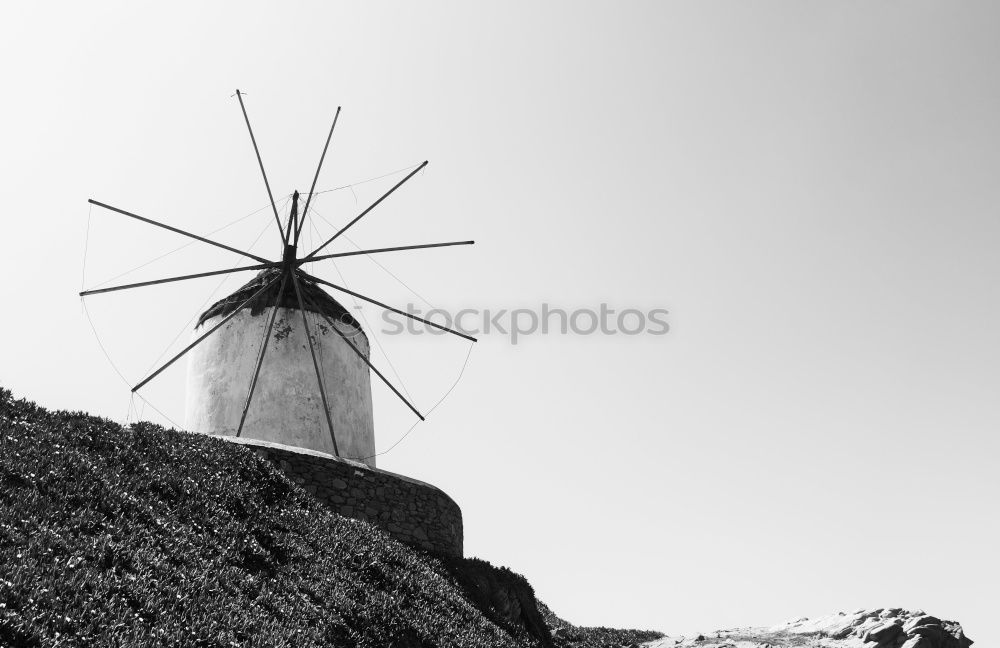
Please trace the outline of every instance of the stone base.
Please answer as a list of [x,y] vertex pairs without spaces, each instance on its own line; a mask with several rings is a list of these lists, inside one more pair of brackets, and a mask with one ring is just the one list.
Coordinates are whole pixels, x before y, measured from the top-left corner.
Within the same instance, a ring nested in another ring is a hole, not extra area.
[[463,527],[461,510],[449,496],[434,486],[403,476],[315,451],[252,439],[220,437],[253,449],[259,456],[277,466],[292,480],[340,515],[372,523],[397,540],[426,551],[457,557],[463,557]]

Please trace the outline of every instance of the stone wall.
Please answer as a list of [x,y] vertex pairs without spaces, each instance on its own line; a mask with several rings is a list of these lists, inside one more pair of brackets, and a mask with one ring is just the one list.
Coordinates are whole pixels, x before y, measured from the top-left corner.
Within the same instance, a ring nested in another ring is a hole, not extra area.
[[290,478],[318,499],[343,516],[370,522],[385,531],[392,537],[407,544],[430,552],[459,557],[463,556],[463,527],[461,510],[455,502],[441,490],[426,483],[348,460],[340,459],[319,452],[251,439],[221,437],[253,449],[259,456],[277,466]]

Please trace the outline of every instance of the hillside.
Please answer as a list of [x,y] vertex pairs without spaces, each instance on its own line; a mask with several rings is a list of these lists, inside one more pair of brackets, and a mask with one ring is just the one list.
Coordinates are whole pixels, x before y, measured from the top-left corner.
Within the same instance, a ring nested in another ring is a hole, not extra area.
[[0,646],[264,646],[529,647],[554,645],[528,582],[514,573],[479,560],[439,559],[409,549],[370,525],[332,514],[251,451],[223,440],[141,424],[128,427],[82,413],[51,412],[1,390],[0,395]]
[[718,631],[708,636],[670,638],[656,632],[579,627],[562,620],[537,599],[525,578],[481,560],[433,557],[396,542],[371,525],[335,515],[248,449],[219,439],[141,424],[128,427],[82,413],[49,411],[0,389],[0,646],[161,646],[218,648],[238,646],[320,646],[418,648],[435,647],[599,648],[643,645],[659,648],[750,648],[810,645],[836,648],[967,648],[970,643],[959,624],[900,609],[860,611],[812,620],[800,619],[781,626]]

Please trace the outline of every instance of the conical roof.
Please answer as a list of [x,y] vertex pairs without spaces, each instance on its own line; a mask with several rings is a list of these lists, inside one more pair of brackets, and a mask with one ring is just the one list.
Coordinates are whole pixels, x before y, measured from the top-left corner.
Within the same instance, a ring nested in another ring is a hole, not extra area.
[[[300,309],[292,281],[286,281],[284,290],[279,297],[281,268],[268,268],[261,271],[250,281],[228,296],[216,302],[199,317],[197,328],[213,317],[229,315],[266,284],[276,279],[269,288],[244,307],[249,309],[254,316],[258,315],[268,308],[276,304],[283,308]],[[306,311],[319,313],[336,322],[351,326],[364,335],[363,329],[346,308],[313,282],[299,275],[298,282],[302,292]]]

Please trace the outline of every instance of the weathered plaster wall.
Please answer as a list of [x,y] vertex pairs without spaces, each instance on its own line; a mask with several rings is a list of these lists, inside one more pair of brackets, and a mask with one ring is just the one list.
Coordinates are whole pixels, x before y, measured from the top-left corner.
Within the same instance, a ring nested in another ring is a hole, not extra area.
[[[329,454],[334,454],[300,310],[280,308],[241,437],[306,448]],[[263,336],[271,312],[268,308],[255,317],[245,309],[189,353],[185,418],[185,428],[191,431],[223,436],[233,436],[237,430]],[[372,401],[369,368],[326,322],[314,313],[308,313],[310,329],[323,375],[340,456],[375,465]],[[199,336],[218,323],[221,317],[213,317],[195,330],[194,335]],[[367,356],[370,351],[363,335],[355,335],[351,340]],[[338,324],[340,330],[349,335],[354,332],[350,327]]]
[[356,462],[340,459],[317,452],[249,439],[229,438],[253,449],[261,457],[277,466],[294,481],[341,515],[373,523],[397,540],[431,552],[460,557],[463,553],[463,527],[461,509],[447,494],[432,485]]

